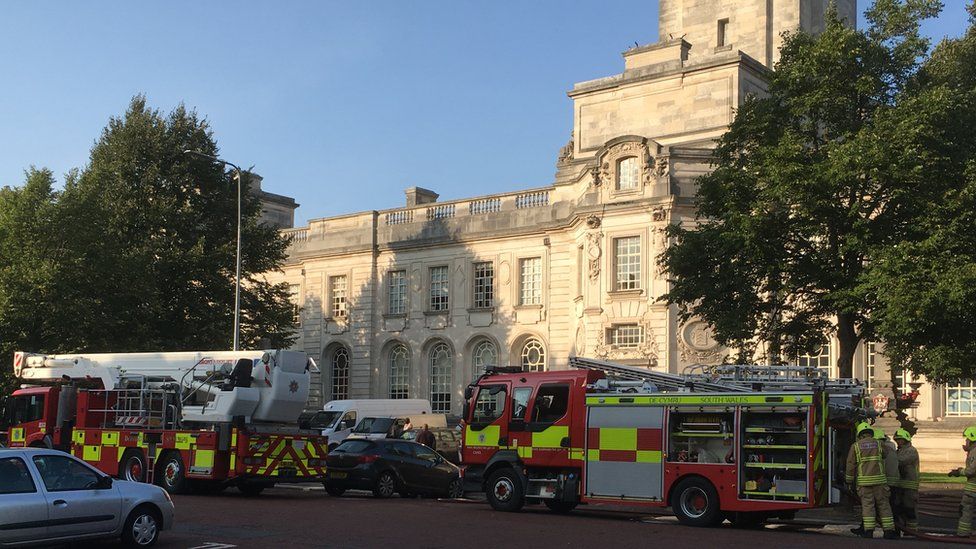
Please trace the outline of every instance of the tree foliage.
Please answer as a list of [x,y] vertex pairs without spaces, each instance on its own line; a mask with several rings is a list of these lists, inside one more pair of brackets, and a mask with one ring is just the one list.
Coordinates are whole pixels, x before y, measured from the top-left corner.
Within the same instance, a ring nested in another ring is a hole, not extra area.
[[[916,228],[923,237],[904,241],[879,251],[868,287],[877,296],[878,306],[874,314],[879,337],[885,341],[885,353],[896,369],[910,369],[937,382],[976,378],[976,266],[976,136],[972,130],[976,125],[976,29],[972,25],[964,37],[941,43],[919,73],[918,84],[923,97],[927,94],[947,103],[954,112],[942,140],[930,148],[945,151],[947,169],[931,174],[931,178],[942,178],[951,185],[941,200],[932,203],[917,217]],[[976,7],[970,5],[970,12],[976,17]]]
[[[217,156],[217,146],[207,122],[181,106],[166,115],[148,107],[143,97],[135,97],[123,116],[112,118],[93,147],[87,168],[68,176],[63,191],[54,191],[54,179],[50,171],[31,169],[23,186],[0,190],[0,350],[3,363],[9,365],[12,351],[65,352],[71,351],[106,352],[230,348],[232,340],[237,208],[236,181],[222,166],[184,154],[187,149]],[[259,223],[260,199],[244,190],[242,204],[242,347],[289,345],[295,337],[287,286],[269,284],[260,273],[276,270],[285,258],[287,242],[274,228]]]
[[824,32],[815,36],[800,32],[786,36],[779,63],[769,75],[768,94],[746,101],[715,151],[715,170],[700,179],[696,202],[698,218],[695,226],[671,227],[676,243],[661,257],[673,287],[664,299],[679,306],[683,317],[699,315],[714,328],[718,341],[741,350],[745,361],[760,355],[777,364],[820,347],[828,330],[835,330],[839,343],[838,364],[842,376],[851,376],[854,351],[861,338],[873,336],[876,297],[869,287],[872,253],[911,236],[917,212],[943,196],[947,183],[938,176],[956,168],[950,151],[934,146],[952,132],[953,100],[936,92],[914,93],[914,79],[928,44],[919,34],[919,21],[937,14],[942,5],[934,0],[877,0],[867,14],[869,26],[864,30],[853,29],[830,12]]

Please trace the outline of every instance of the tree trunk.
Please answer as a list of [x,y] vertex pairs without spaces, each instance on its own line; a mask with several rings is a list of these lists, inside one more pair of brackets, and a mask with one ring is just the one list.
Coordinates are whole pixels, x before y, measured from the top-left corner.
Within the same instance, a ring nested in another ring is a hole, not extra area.
[[839,377],[844,378],[853,378],[853,360],[860,337],[857,333],[853,315],[847,314],[839,314],[837,320],[837,336],[839,344],[837,362]]

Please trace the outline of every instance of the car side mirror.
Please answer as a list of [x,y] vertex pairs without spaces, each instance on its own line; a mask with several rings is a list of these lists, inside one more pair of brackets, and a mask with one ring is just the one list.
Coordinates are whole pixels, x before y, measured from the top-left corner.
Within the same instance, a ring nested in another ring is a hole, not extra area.
[[113,483],[113,479],[108,476],[101,476],[96,485],[96,489],[108,489],[112,487]]

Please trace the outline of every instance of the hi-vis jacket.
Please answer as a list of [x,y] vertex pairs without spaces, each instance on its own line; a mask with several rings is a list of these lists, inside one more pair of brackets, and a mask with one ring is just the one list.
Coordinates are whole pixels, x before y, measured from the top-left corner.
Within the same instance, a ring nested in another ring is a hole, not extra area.
[[[858,487],[865,486],[887,485],[887,481],[882,453],[881,442],[871,437],[865,437],[857,440],[851,447],[847,461],[845,475],[847,483],[856,483]],[[973,490],[976,491],[976,483]]]
[[964,473],[967,478],[967,482],[964,488],[964,491],[971,494],[976,495],[976,445],[972,445],[974,446],[968,451]]
[[899,476],[899,480],[895,486],[903,489],[918,490],[920,473],[919,472],[920,464],[919,455],[916,449],[909,443],[899,448],[897,452]]
[[895,443],[886,439],[881,441],[883,462],[888,486],[893,487],[899,487],[900,481],[900,471],[897,447]]

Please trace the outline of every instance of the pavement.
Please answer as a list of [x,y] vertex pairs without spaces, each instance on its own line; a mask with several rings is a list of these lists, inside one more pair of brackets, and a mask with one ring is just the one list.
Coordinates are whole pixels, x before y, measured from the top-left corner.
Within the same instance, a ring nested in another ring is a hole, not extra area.
[[[529,506],[521,513],[497,513],[474,494],[466,500],[413,499],[392,498],[380,501],[363,492],[349,492],[341,498],[330,497],[319,487],[284,487],[268,490],[258,497],[245,497],[233,489],[217,495],[188,495],[175,497],[177,516],[175,529],[163,532],[156,548],[209,549],[275,547],[423,547],[539,547],[618,546],[641,547],[671,543],[676,547],[719,545],[723,547],[755,549],[757,543],[776,548],[809,547],[864,547],[885,543],[897,543],[900,548],[933,547],[933,541],[906,538],[896,542],[870,541],[855,537],[847,530],[854,525],[851,512],[836,508],[802,511],[793,522],[777,522],[755,530],[736,529],[727,524],[717,528],[693,528],[682,526],[668,511],[584,505],[567,515],[552,514],[542,505]],[[923,490],[924,513],[920,516],[923,529],[948,531],[954,525],[955,517],[946,515],[945,503],[958,505],[959,488]],[[117,541],[83,544],[87,548],[118,547]]]

